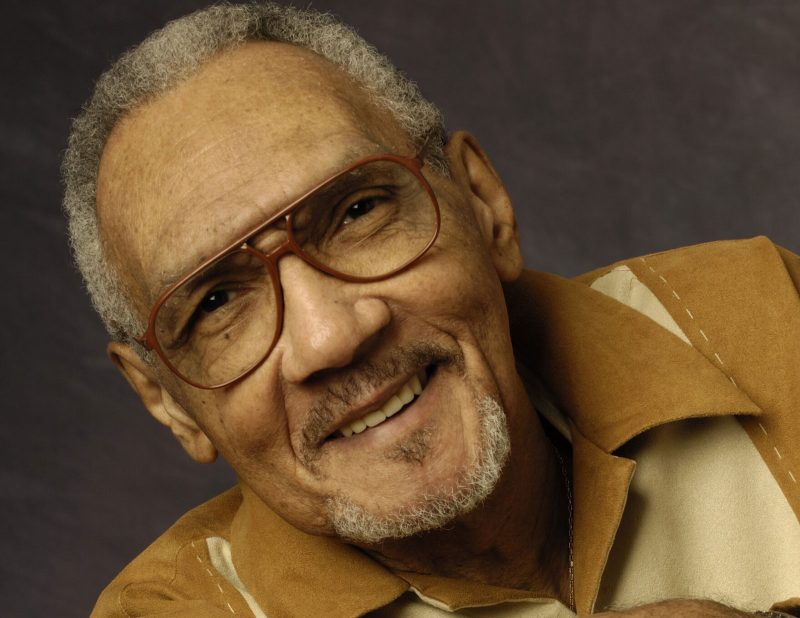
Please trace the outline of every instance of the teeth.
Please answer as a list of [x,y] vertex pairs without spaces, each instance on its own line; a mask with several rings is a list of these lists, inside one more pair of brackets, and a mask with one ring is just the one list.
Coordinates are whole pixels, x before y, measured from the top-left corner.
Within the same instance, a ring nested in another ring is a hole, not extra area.
[[426,374],[422,371],[417,375],[415,375],[405,384],[379,409],[370,412],[360,419],[352,422],[339,430],[343,436],[348,437],[362,432],[368,427],[375,427],[398,412],[422,392],[426,381]]
[[405,384],[397,395],[403,404],[404,405],[410,402],[414,398],[414,394],[408,384]]
[[384,421],[387,417],[381,410],[377,410],[368,414],[362,419],[365,424],[369,427],[374,427]]
[[390,417],[395,414],[401,409],[403,405],[402,401],[397,397],[399,396],[393,395],[384,405],[382,409],[386,418]]

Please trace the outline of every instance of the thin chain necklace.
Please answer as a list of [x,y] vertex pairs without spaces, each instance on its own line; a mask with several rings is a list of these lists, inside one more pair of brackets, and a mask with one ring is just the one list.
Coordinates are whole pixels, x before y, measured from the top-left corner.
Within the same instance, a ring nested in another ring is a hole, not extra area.
[[568,506],[568,553],[569,565],[568,569],[569,579],[569,609],[575,611],[574,592],[574,572],[573,549],[573,509],[571,485],[569,479],[564,460],[558,448],[554,446],[554,450],[559,461],[562,475],[565,487]]

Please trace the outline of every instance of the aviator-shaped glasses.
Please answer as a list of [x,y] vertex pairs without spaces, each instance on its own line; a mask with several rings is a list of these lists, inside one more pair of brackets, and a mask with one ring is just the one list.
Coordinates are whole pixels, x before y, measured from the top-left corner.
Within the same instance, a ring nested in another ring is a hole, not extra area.
[[281,334],[284,309],[282,289],[278,272],[278,260],[289,252],[326,274],[348,282],[372,282],[386,279],[414,265],[434,243],[440,230],[440,214],[435,194],[423,174],[421,157],[408,158],[392,155],[376,155],[357,162],[324,181],[251,230],[170,286],[156,301],[150,313],[147,330],[137,341],[155,352],[178,377],[197,388],[211,389],[226,386],[244,377],[267,358]]

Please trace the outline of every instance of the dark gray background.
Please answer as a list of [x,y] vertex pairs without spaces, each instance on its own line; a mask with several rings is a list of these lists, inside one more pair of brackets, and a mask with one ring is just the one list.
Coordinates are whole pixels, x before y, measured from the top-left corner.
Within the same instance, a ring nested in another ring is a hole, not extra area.
[[[800,3],[794,1],[520,1],[514,2],[393,0],[386,2],[316,0],[312,6],[336,12],[396,61],[444,111],[450,129],[467,128],[479,137],[506,181],[516,205],[529,266],[570,275],[630,255],[714,239],[765,234],[795,251],[800,250],[800,79]],[[58,166],[68,127],[97,74],[115,56],[164,21],[207,4],[193,0],[77,1],[66,3],[6,0],[2,29],[0,120],[3,317],[2,375],[5,404],[0,443],[0,521],[3,529],[0,556],[0,612],[4,616],[86,616],[97,594],[113,575],[185,510],[230,485],[233,475],[221,464],[204,468],[191,463],[166,432],[146,415],[104,356],[105,338],[71,267],[60,210]]]

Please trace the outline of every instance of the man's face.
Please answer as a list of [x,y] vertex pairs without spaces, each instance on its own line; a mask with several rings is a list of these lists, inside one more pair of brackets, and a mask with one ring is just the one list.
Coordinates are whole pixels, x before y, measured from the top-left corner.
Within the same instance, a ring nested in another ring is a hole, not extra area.
[[[312,533],[332,534],[332,505],[352,504],[380,519],[411,510],[429,496],[451,494],[486,457],[485,397],[514,408],[515,374],[500,283],[492,261],[492,228],[485,215],[492,210],[475,195],[468,179],[450,181],[425,170],[439,198],[443,225],[436,244],[413,268],[382,282],[350,284],[323,274],[295,256],[284,256],[278,264],[286,311],[281,336],[269,357],[242,381],[213,391],[192,388],[161,367],[154,377],[208,437],[241,478],[271,508],[298,527]],[[216,58],[192,78],[127,117],[117,126],[103,154],[98,191],[99,216],[105,240],[142,316],[166,285],[326,177],[364,156],[385,152],[412,156],[411,146],[390,116],[369,104],[363,92],[336,69],[312,53],[276,43],[251,44]],[[340,432],[386,403],[417,375],[425,385],[421,393],[398,414],[349,438]]]

